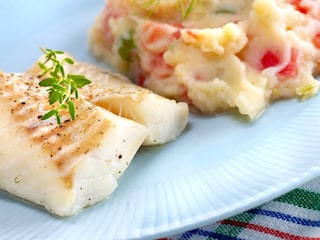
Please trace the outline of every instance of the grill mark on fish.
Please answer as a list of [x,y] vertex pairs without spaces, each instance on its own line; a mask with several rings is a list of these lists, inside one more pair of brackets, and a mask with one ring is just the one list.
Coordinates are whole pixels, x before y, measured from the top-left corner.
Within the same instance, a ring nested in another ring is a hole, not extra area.
[[21,75],[9,75],[5,76],[0,73],[0,98],[10,111],[14,122],[30,139],[33,144],[38,145],[48,154],[48,161],[52,161],[60,171],[67,187],[73,188],[73,181],[74,169],[77,163],[78,157],[83,154],[87,154],[92,150],[98,147],[101,142],[103,135],[112,125],[107,119],[101,119],[98,111],[92,111],[92,106],[84,104],[84,102],[80,100],[76,102],[76,110],[78,114],[77,121],[70,121],[67,111],[61,113],[65,123],[60,126],[55,123],[54,119],[50,120],[42,121],[41,116],[52,107],[47,101],[47,94],[45,89],[38,87],[39,78],[27,78]]

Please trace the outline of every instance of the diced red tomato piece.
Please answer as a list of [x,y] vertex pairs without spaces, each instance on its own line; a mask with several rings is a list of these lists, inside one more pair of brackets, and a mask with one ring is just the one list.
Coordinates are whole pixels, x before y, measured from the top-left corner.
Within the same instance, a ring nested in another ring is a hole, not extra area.
[[290,60],[288,64],[278,73],[279,75],[284,77],[287,78],[296,76],[298,68],[297,64],[298,56],[298,50],[297,50],[293,48],[291,51]]
[[163,39],[167,37],[168,34],[162,26],[158,24],[147,24],[145,30],[145,32],[149,32],[148,33],[144,39],[144,42],[147,44],[151,44],[159,40],[159,39]]
[[154,73],[161,77],[167,77],[171,75],[172,75],[173,71],[174,68],[166,63],[163,57],[163,54],[159,54],[159,55],[154,56],[151,61],[151,63],[150,63]]
[[179,29],[174,33],[172,34],[174,35],[172,35],[174,39],[178,39],[181,38],[181,30]]
[[144,84],[146,79],[146,75],[140,68],[136,74],[135,78],[136,84],[140,86],[144,86]]
[[[298,67],[297,68],[298,52],[297,50],[293,48],[290,53],[290,59],[288,63],[283,69],[278,72],[279,77],[281,77],[281,79],[292,77],[296,75]],[[271,67],[274,67],[280,64],[281,64],[281,62],[279,54],[273,51],[269,50],[263,56],[261,60],[261,70]]]
[[290,3],[300,12],[304,14],[308,13],[310,9],[309,8],[302,5],[302,0],[290,0]]
[[144,27],[142,33],[141,40],[142,46],[148,50],[149,51],[155,54],[159,54],[165,51],[170,43],[175,39],[176,39],[180,38],[181,34],[180,33],[181,29],[180,28],[167,25],[159,23],[155,23],[147,22]]
[[199,39],[198,35],[197,35],[191,30],[187,30],[186,33],[187,34],[190,36],[195,39]]
[[313,43],[315,47],[320,49],[320,32],[316,34],[313,39]]
[[183,29],[184,27],[182,23],[180,22],[175,22],[171,24],[173,25],[172,26],[176,27],[180,29]]
[[188,95],[188,87],[184,85],[181,85],[180,90],[181,88],[181,93],[179,99],[179,101],[185,102],[189,105],[192,106],[193,104],[192,100]]
[[278,54],[273,51],[270,50],[266,52],[261,59],[261,69],[265,69],[267,68],[276,66],[280,64],[280,59],[279,54]]
[[177,28],[177,31],[174,33],[173,34],[174,39],[178,39],[181,38],[181,29],[184,29],[184,26],[181,24],[183,23],[177,22],[176,22],[171,25]]

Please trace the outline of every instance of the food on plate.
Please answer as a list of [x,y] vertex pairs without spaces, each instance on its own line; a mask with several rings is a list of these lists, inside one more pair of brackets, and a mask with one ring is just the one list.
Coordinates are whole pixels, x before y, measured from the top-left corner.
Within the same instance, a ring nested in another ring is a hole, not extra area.
[[60,51],[44,49],[45,55],[24,74],[0,72],[0,108],[1,118],[0,131],[1,135],[0,144],[0,189],[21,198],[43,206],[52,213],[61,216],[70,216],[76,214],[84,208],[94,204],[108,197],[116,188],[118,179],[126,169],[141,146],[165,143],[174,139],[181,134],[188,122],[188,105],[167,99],[135,85],[122,76],[111,73],[94,66],[74,60],[71,56]]
[[74,103],[77,111],[77,117],[75,121],[71,121],[68,111],[61,111],[61,119],[63,124],[58,125],[53,118],[46,120],[41,119],[44,113],[51,108],[46,97],[46,89],[38,86],[39,79],[26,74],[14,74],[0,73],[0,106],[1,118],[0,131],[1,135],[0,142],[0,188],[14,195],[43,206],[51,212],[60,216],[69,216],[75,214],[85,207],[96,203],[108,197],[117,186],[117,180],[126,169],[148,134],[144,126],[136,122],[118,116],[81,98]]
[[93,55],[106,62],[131,78],[139,85],[146,87],[166,97],[186,102],[192,107],[206,114],[214,114],[221,111],[236,110],[254,120],[273,102],[280,99],[293,98],[305,99],[316,95],[319,90],[319,81],[314,78],[320,71],[320,19],[319,11],[320,1],[294,0],[280,0],[214,1],[208,0],[196,1],[164,0],[160,1],[134,0],[108,0],[106,6],[97,18],[90,30],[90,48]]
[[[145,126],[148,131],[148,135],[143,144],[144,145],[151,145],[162,144],[167,142],[173,140],[180,135],[187,125],[189,117],[189,109],[187,104],[182,102],[177,102],[158,95],[144,88],[137,86],[121,75],[110,72],[90,64],[75,60],[72,56],[67,54],[59,56],[61,58],[69,58],[73,60],[73,64],[65,65],[64,68],[66,74],[70,73],[85,76],[91,80],[91,84],[85,86],[78,91],[87,101],[106,109],[118,115],[135,121]],[[28,70],[28,74],[36,76],[42,71],[36,63],[33,67]],[[40,62],[43,60],[44,56],[42,56]]]

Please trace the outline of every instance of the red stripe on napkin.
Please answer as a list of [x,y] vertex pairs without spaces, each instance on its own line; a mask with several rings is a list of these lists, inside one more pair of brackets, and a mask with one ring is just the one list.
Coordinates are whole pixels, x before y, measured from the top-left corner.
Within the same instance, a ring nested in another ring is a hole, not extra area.
[[244,228],[267,234],[281,238],[285,239],[296,240],[319,240],[320,238],[318,237],[316,238],[299,236],[284,232],[270,228],[255,224],[242,222],[234,220],[227,220],[229,219],[222,221],[221,224],[230,225]]

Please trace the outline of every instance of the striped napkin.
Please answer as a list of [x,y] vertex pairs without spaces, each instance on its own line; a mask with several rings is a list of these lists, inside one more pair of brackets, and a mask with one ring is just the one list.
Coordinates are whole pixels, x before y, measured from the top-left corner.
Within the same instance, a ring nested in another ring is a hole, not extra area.
[[169,237],[168,240],[231,240],[277,240],[281,239],[296,240],[320,240],[320,176],[310,182],[286,194],[258,207],[229,218],[216,223],[186,232]]

